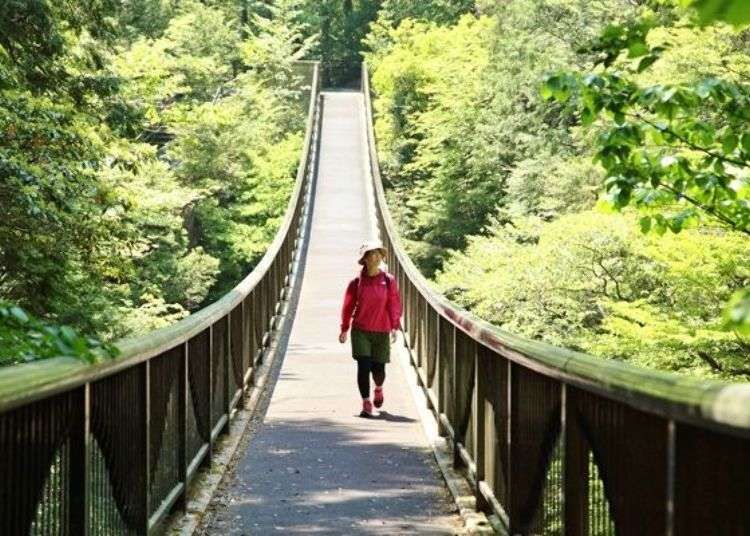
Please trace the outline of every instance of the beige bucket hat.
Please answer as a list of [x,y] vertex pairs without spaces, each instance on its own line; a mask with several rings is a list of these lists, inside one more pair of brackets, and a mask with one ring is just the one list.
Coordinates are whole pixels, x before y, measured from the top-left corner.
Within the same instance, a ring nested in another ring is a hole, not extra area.
[[380,250],[381,254],[385,257],[387,253],[387,251],[380,240],[372,239],[364,242],[359,248],[359,258],[358,262],[361,266],[365,264],[364,259],[366,253],[373,250]]

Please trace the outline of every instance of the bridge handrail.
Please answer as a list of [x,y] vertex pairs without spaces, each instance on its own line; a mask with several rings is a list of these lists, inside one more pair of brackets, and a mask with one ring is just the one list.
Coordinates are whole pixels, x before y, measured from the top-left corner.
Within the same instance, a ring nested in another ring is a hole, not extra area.
[[362,83],[370,166],[381,238],[389,251],[389,264],[404,297],[404,336],[419,382],[438,421],[440,434],[448,439],[454,455],[454,465],[464,470],[474,489],[478,507],[495,515],[500,531],[512,534],[672,534],[737,534],[750,531],[750,511],[737,497],[750,496],[750,479],[744,469],[750,457],[750,383],[731,384],[639,368],[625,363],[602,359],[514,335],[472,315],[432,288],[406,253],[389,210],[380,173],[373,118],[368,68],[362,63]]
[[[70,357],[57,357],[0,369],[0,412],[70,389],[129,367],[161,353],[177,344],[185,342],[231,311],[257,286],[269,269],[282,247],[295,218],[295,208],[301,202],[315,116],[316,98],[311,98],[307,114],[302,152],[293,190],[289,200],[283,221],[274,238],[261,259],[251,272],[233,288],[218,300],[175,323],[155,330],[146,334],[127,338],[114,343],[120,353],[117,359],[90,365]],[[311,95],[319,94],[320,86],[318,61],[300,60],[298,64],[311,66],[313,73]]]
[[458,328],[482,344],[513,360],[557,378],[672,418],[729,426],[750,430],[750,383],[731,383],[690,377],[667,372],[647,369],[611,359],[601,359],[590,355],[515,335],[479,318],[448,299],[432,287],[405,251],[388,207],[379,168],[372,118],[369,82],[365,65],[363,77],[366,113],[370,116],[368,127],[368,141],[378,207],[382,217],[382,225],[392,245],[393,252],[406,275],[432,307]]
[[187,508],[187,488],[201,466],[210,463],[217,436],[229,430],[229,422],[265,357],[306,242],[316,172],[322,105],[319,62],[300,62],[311,88],[303,146],[294,186],[282,223],[269,247],[253,271],[221,299],[173,325],[115,343],[122,353],[118,358],[90,366],[71,358],[57,358],[0,369],[0,534],[151,534],[159,531],[172,508]]

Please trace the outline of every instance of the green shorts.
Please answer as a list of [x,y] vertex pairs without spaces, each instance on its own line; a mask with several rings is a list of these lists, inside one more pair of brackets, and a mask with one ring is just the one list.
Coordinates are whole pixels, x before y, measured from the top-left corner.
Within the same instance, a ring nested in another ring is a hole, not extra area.
[[386,332],[374,332],[352,329],[351,335],[352,355],[354,359],[365,357],[369,358],[373,361],[381,363],[389,363],[390,359],[390,334]]

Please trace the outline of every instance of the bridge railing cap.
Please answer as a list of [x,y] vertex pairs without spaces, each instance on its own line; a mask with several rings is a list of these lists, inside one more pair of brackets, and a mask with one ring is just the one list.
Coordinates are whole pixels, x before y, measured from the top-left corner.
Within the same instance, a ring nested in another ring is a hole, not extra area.
[[520,337],[480,319],[451,301],[433,288],[405,252],[387,204],[379,167],[374,131],[368,67],[362,62],[362,88],[367,119],[368,148],[376,198],[382,217],[382,225],[391,241],[391,249],[407,277],[425,300],[438,314],[480,344],[517,363],[570,385],[619,401],[648,412],[692,423],[730,429],[735,433],[750,435],[750,383],[730,383],[696,378],[638,367],[621,361],[601,359],[583,353]]
[[255,268],[239,283],[219,300],[175,323],[140,336],[123,339],[114,343],[121,353],[117,359],[91,365],[86,364],[72,358],[60,357],[0,369],[0,413],[13,408],[106,376],[160,354],[184,343],[226,315],[251,293],[271,267],[283,245],[293,221],[296,206],[302,196],[308,159],[314,128],[315,115],[320,87],[320,61],[306,60],[297,63],[312,66],[312,78],[310,86],[311,97],[307,113],[303,147],[294,187],[288,203],[283,221],[272,242]]

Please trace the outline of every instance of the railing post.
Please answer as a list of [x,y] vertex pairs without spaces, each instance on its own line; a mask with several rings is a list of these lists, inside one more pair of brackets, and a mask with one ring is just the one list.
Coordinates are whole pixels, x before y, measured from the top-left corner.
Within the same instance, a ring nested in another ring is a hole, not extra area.
[[261,280],[259,284],[260,290],[260,302],[261,304],[260,319],[261,353],[259,357],[259,362],[262,362],[263,356],[263,351],[266,346],[266,337],[269,314],[268,297],[269,297],[268,286],[268,279],[269,281],[268,273],[266,273]]
[[517,385],[518,381],[513,361],[507,360],[507,413],[508,417],[506,442],[506,487],[507,507],[509,519],[509,527],[512,533],[517,528],[518,520],[518,513],[515,507],[515,496],[517,492],[514,485],[515,474],[514,461],[514,442],[519,423],[518,411],[517,407],[518,395]]
[[440,414],[444,411],[444,406],[440,392],[440,388],[442,380],[441,363],[440,357],[442,349],[441,346],[441,315],[434,309],[435,321],[434,343],[435,347],[434,353],[435,365],[435,376],[432,383],[432,387],[435,395],[436,407],[432,408],[439,423]]
[[411,281],[407,279],[405,287],[405,321],[407,330],[409,335],[408,338],[407,343],[410,349],[413,349],[413,333],[414,329],[412,311],[413,311],[412,296],[412,291],[413,285]]
[[230,382],[231,377],[232,357],[232,338],[231,333],[232,329],[231,314],[231,310],[220,322],[224,322],[224,350],[222,359],[224,360],[224,371],[223,407],[226,412],[227,419],[226,423],[222,429],[222,433],[229,433],[229,420],[231,413],[231,403],[233,396],[233,388],[229,385],[234,383],[234,379]]
[[245,381],[250,365],[250,356],[251,352],[250,345],[250,331],[248,305],[248,300],[246,296],[241,303],[240,325],[241,329],[241,355],[240,359],[241,365],[241,377],[242,381],[238,388],[244,391]]
[[421,373],[422,361],[422,346],[421,342],[422,334],[422,327],[420,311],[421,307],[421,303],[419,291],[414,286],[413,315],[413,324],[414,336],[412,337],[413,351],[417,371]]
[[182,345],[182,353],[180,363],[178,370],[178,420],[178,480],[183,483],[183,488],[179,498],[176,504],[177,507],[185,513],[187,505],[187,492],[188,480],[187,476],[189,460],[188,459],[188,403],[189,381],[188,377],[189,341],[185,341]]
[[457,372],[458,350],[459,347],[457,339],[458,330],[455,325],[451,325],[451,337],[453,344],[453,348],[449,360],[449,375],[448,382],[450,386],[450,390],[448,402],[448,421],[453,431],[451,439],[454,447],[454,467],[460,467],[461,464],[456,443],[456,428],[457,400]]
[[[408,312],[409,322],[410,346],[414,354],[416,350],[418,332],[417,311],[418,303],[417,301],[418,291],[414,283],[410,281],[409,286],[409,308]],[[415,355],[418,364],[418,355]]]
[[279,259],[277,263],[277,285],[275,301],[276,303],[275,309],[277,312],[276,326],[277,325],[280,317],[283,305],[284,287],[285,287],[284,280],[286,272],[285,268],[285,264],[283,262],[283,257]]
[[271,332],[273,330],[275,314],[276,294],[278,265],[275,259],[269,268],[269,314],[268,331]]
[[575,408],[575,390],[564,383],[562,389],[562,423],[564,438],[564,478],[563,482],[564,496],[564,527],[566,535],[575,536],[586,536],[588,532],[589,491],[588,487],[589,463],[588,448],[577,418]]
[[667,460],[666,467],[667,471],[666,480],[667,485],[665,510],[666,516],[665,536],[673,536],[674,532],[675,489],[676,465],[676,424],[674,420],[670,419],[667,424]]
[[245,318],[246,328],[248,330],[248,345],[247,368],[245,372],[244,379],[245,387],[251,385],[253,372],[255,365],[255,357],[257,346],[257,341],[255,323],[255,296],[254,298],[255,289],[245,299]]
[[439,360],[440,370],[439,374],[441,379],[439,389],[439,394],[438,398],[440,407],[440,412],[438,422],[438,431],[441,436],[446,437],[450,435],[450,431],[446,428],[443,417],[451,424],[453,417],[453,401],[455,358],[455,330],[448,320],[441,318],[440,335],[441,339]]
[[474,354],[474,389],[472,405],[474,410],[472,414],[474,435],[473,445],[475,466],[477,508],[484,511],[488,510],[489,506],[480,490],[480,482],[485,481],[486,457],[486,434],[485,407],[487,396],[488,367],[486,365],[486,347],[476,344],[476,350]]
[[145,443],[143,465],[140,469],[144,472],[144,493],[142,499],[144,501],[143,508],[143,517],[141,523],[143,534],[148,534],[149,530],[150,511],[151,501],[151,439],[150,429],[151,411],[151,396],[150,392],[151,376],[151,360],[146,360],[143,364],[143,382],[142,382],[144,405],[144,433]]
[[256,365],[262,363],[263,356],[264,340],[265,305],[264,288],[263,280],[262,278],[256,287],[256,299],[254,312],[256,321],[257,345],[255,361]]
[[416,324],[417,334],[417,364],[419,369],[424,373],[426,356],[425,348],[426,330],[426,301],[421,293],[417,292],[416,309],[417,320]]
[[213,445],[214,441],[213,437],[214,421],[213,413],[214,385],[214,367],[213,363],[214,345],[214,325],[210,323],[208,330],[209,335],[208,352],[208,388],[207,392],[208,416],[208,447],[207,454],[204,460],[204,465],[210,465],[213,457]]
[[89,498],[89,471],[90,449],[90,384],[86,383],[81,387],[80,414],[76,416],[71,432],[70,459],[70,524],[68,532],[70,534],[85,536],[89,534],[88,518]]

